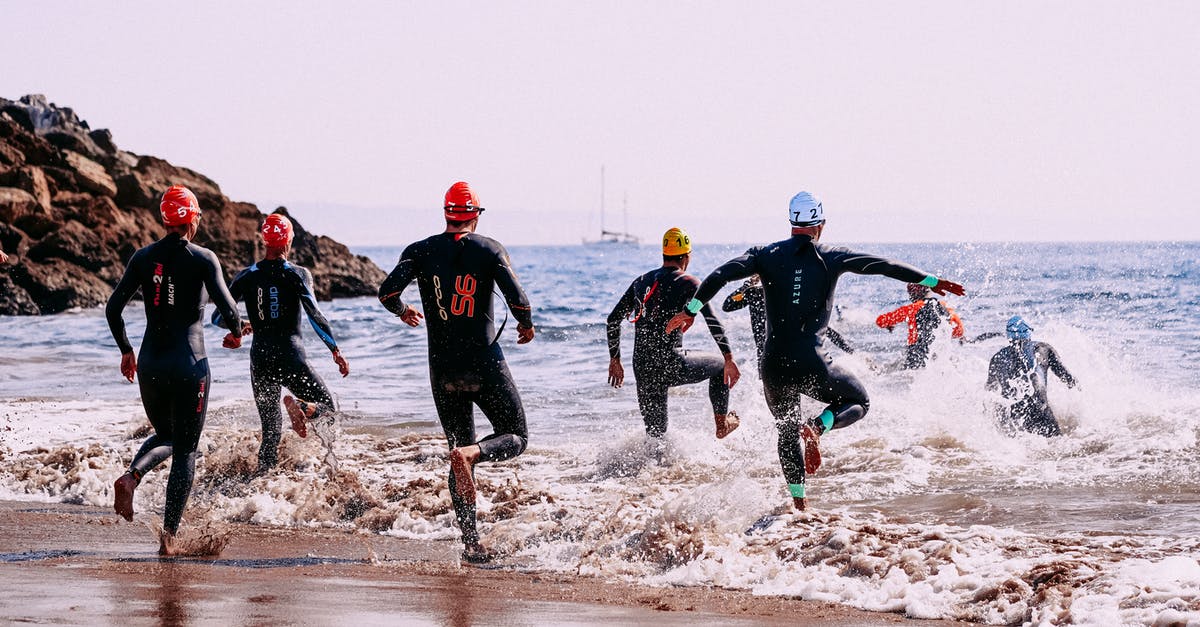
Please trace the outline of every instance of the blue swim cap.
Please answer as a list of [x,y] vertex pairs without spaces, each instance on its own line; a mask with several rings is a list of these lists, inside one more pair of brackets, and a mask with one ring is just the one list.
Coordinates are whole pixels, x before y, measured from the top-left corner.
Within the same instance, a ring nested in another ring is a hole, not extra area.
[[1006,325],[1006,334],[1009,339],[1030,339],[1032,334],[1033,328],[1028,325],[1019,315],[1014,315],[1008,321]]

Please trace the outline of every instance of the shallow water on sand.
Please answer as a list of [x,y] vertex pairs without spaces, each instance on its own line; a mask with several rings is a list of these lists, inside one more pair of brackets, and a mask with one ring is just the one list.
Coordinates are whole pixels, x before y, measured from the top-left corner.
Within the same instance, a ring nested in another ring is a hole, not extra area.
[[[970,296],[954,301],[970,336],[999,329],[1013,312],[1026,316],[1042,340],[1052,343],[1081,384],[1075,391],[1051,380],[1051,399],[1067,433],[1058,439],[1001,435],[983,410],[987,358],[1004,344],[999,338],[960,346],[943,337],[930,368],[916,373],[886,373],[875,368],[898,359],[903,336],[874,328],[874,316],[903,302],[903,285],[877,277],[845,277],[839,287],[839,330],[860,350],[851,356],[831,347],[835,359],[861,376],[873,398],[866,420],[822,438],[826,466],[809,481],[811,513],[790,513],[775,453],[775,435],[752,364],[748,322],[743,312],[724,315],[745,375],[730,400],[744,426],[724,441],[715,441],[704,385],[672,391],[670,432],[664,448],[654,449],[643,438],[632,384],[618,391],[607,387],[603,319],[633,276],[656,265],[653,249],[515,248],[510,252],[534,304],[540,334],[532,345],[515,346],[511,321],[502,341],[529,414],[531,448],[517,460],[480,469],[482,529],[488,541],[522,566],[631,579],[649,584],[716,585],[840,602],[869,609],[994,622],[1049,621],[1067,615],[1082,623],[1149,622],[1181,616],[1200,621],[1200,472],[1196,465],[1200,427],[1200,283],[1195,278],[1200,244],[862,246],[966,283]],[[285,435],[279,473],[244,481],[258,443],[248,381],[248,351],[223,351],[217,329],[208,330],[214,394],[190,518],[278,525],[345,525],[410,538],[455,538],[445,481],[445,451],[428,391],[423,330],[409,330],[365,297],[323,304],[354,373],[343,381],[321,345],[309,336],[310,356],[341,402],[340,435],[334,446],[342,468],[329,480],[316,442]],[[112,483],[141,441],[131,435],[144,421],[135,387],[120,382],[117,355],[100,311],[86,311],[39,319],[0,318],[0,338],[10,366],[0,371],[0,496],[108,505]],[[158,471],[137,492],[141,511],[159,511],[166,472]],[[700,276],[738,248],[699,250],[691,270]],[[698,327],[685,340],[691,349],[714,350],[712,340]],[[399,250],[367,250],[388,270]],[[139,311],[127,309],[131,338],[140,335]],[[622,341],[628,356],[633,334],[627,330]]]

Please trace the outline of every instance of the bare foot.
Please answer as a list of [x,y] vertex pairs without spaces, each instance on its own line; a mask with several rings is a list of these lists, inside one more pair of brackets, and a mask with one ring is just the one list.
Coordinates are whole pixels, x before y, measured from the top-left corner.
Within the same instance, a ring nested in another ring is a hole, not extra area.
[[480,457],[481,452],[477,444],[453,449],[450,454],[451,468],[455,481],[455,492],[461,498],[470,503],[474,503],[476,499],[476,492],[473,474],[473,467]]
[[307,428],[306,421],[313,416],[316,410],[315,406],[302,400],[296,399],[286,394],[283,399],[283,403],[286,409],[290,419],[292,428],[300,437],[305,438],[307,435]]
[[114,484],[114,508],[115,512],[127,520],[131,522],[133,518],[134,511],[132,503],[135,489],[137,486],[137,481],[131,473],[127,472],[117,479]]
[[716,437],[721,440],[737,429],[740,424],[740,420],[736,413],[732,411],[725,415],[715,415],[716,429]]
[[819,447],[819,434],[811,425],[805,425],[801,431],[801,436],[804,446],[804,465],[806,474],[813,474],[818,471],[822,463],[821,454]]
[[496,557],[488,551],[479,543],[466,544],[461,556],[463,561],[474,564],[482,564],[490,562]]
[[179,551],[175,541],[175,534],[163,530],[160,533],[160,542],[159,555],[163,557],[168,557],[178,555]]
[[793,497],[793,504],[796,510],[800,511],[804,511],[807,509],[806,504],[806,497]]

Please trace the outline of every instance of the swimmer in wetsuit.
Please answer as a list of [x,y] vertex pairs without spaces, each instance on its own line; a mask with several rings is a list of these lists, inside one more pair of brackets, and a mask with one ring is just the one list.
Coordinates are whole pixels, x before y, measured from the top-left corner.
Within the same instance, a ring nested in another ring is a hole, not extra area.
[[[745,283],[726,298],[721,309],[726,312],[738,311],[744,308],[749,308],[751,320],[751,327],[757,352],[757,357],[761,361],[767,333],[766,308],[764,292],[760,278],[756,275],[748,279]],[[831,327],[826,327],[825,337],[836,346],[849,354],[853,354],[855,350],[844,338],[841,334]]]
[[[856,376],[836,365],[825,351],[822,336],[833,308],[833,296],[838,278],[845,273],[878,274],[906,282],[920,282],[937,292],[963,294],[962,285],[930,275],[913,267],[878,257],[817,243],[824,225],[823,205],[811,195],[804,191],[792,198],[788,209],[792,232],[791,238],[755,248],[717,268],[703,281],[694,299],[666,325],[667,331],[690,328],[696,312],[726,284],[758,273],[763,282],[767,317],[767,335],[760,367],[767,404],[777,422],[779,457],[796,509],[806,509],[805,479],[820,467],[819,435],[832,429],[848,426],[861,419],[870,407],[866,390]],[[801,394],[828,404],[819,416],[804,421],[800,411]]]
[[[169,233],[159,241],[135,252],[105,308],[110,331],[122,353],[121,372],[132,383],[136,374],[145,411],[155,432],[139,449],[128,471],[114,482],[114,510],[127,520],[132,520],[134,491],[146,473],[170,457],[172,461],[167,487],[160,555],[174,554],[174,541],[193,481],[196,450],[205,420],[211,380],[202,331],[206,291],[229,326],[232,345],[240,345],[242,323],[224,282],[219,261],[211,251],[190,242],[198,228],[201,213],[195,194],[181,186],[173,186],[164,193],[160,206],[161,217]],[[140,351],[136,358],[125,329],[121,311],[141,288],[147,323]]]
[[1076,387],[1077,381],[1064,366],[1054,348],[1047,343],[1032,340],[1032,328],[1019,316],[1012,316],[1006,326],[1006,334],[1010,341],[1009,345],[999,351],[991,358],[986,386],[988,390],[999,391],[1009,405],[995,404],[995,409],[1004,430],[1012,432],[1018,429],[1047,437],[1061,435],[1060,426],[1050,407],[1047,395],[1048,371],[1053,372],[1070,388]]
[[965,331],[963,323],[954,309],[934,296],[929,287],[918,283],[909,283],[907,290],[911,303],[879,316],[875,322],[878,326],[891,332],[896,325],[906,321],[908,330],[906,353],[900,369],[917,369],[925,367],[929,358],[931,346],[935,338],[935,332],[944,317],[952,327],[952,338],[963,340]]
[[[240,272],[230,285],[229,291],[234,301],[245,300],[249,321],[242,333],[253,333],[251,352],[252,387],[262,426],[262,439],[258,455],[258,473],[265,472],[277,464],[282,421],[280,406],[281,388],[285,387],[298,398],[283,397],[294,430],[303,438],[307,435],[306,422],[326,415],[330,421],[336,405],[324,381],[308,364],[300,332],[301,310],[305,312],[313,328],[329,350],[343,377],[347,376],[350,370],[333,337],[331,327],[316,302],[311,271],[286,260],[294,236],[292,224],[286,216],[277,213],[267,216],[260,230],[267,248],[265,258]],[[212,323],[222,325],[221,311],[213,313]]]
[[[446,231],[409,245],[379,290],[380,303],[410,326],[417,326],[422,318],[427,319],[430,377],[435,405],[451,451],[449,481],[451,497],[465,547],[463,558],[470,562],[487,562],[491,557],[481,545],[476,523],[474,467],[479,462],[498,462],[516,457],[526,449],[528,436],[524,408],[499,344],[493,316],[492,295],[498,287],[518,324],[518,345],[533,341],[535,334],[529,301],[517,279],[505,248],[497,241],[474,233],[484,208],[466,182],[457,182],[446,192],[444,204]],[[477,404],[493,427],[494,433],[477,441],[472,407]],[[425,316],[401,299],[402,291],[416,279]]]
[[707,305],[700,310],[722,356],[683,350],[681,333],[664,331],[667,320],[694,296],[700,281],[686,273],[691,251],[690,237],[680,229],[672,228],[663,235],[663,267],[645,273],[634,280],[607,318],[607,338],[610,355],[609,384],[619,388],[624,382],[624,371],[620,357],[621,322],[632,315],[635,328],[633,362],[639,405],[648,435],[659,438],[665,434],[668,424],[667,397],[669,388],[708,380],[717,438],[724,438],[740,425],[737,416],[728,410],[729,388],[735,384],[740,375],[720,321]]

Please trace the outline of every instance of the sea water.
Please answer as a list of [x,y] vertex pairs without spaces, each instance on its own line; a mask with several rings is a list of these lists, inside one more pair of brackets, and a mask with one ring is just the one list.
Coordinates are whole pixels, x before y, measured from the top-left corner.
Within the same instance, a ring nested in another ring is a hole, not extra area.
[[[533,343],[517,346],[512,319],[499,339],[523,398],[529,426],[530,448],[517,460],[479,467],[481,529],[486,542],[523,568],[582,573],[658,585],[719,586],[843,603],[863,609],[1000,623],[1137,623],[1200,621],[1200,356],[1200,243],[854,245],[965,284],[968,296],[948,299],[965,321],[968,338],[1002,330],[1006,318],[1019,313],[1034,327],[1034,338],[1051,343],[1081,385],[1070,390],[1051,375],[1050,400],[1065,430],[1061,438],[1001,434],[986,408],[993,398],[984,388],[989,357],[1006,344],[1002,337],[962,344],[940,336],[928,369],[900,372],[887,367],[901,359],[905,332],[888,333],[873,325],[877,315],[907,302],[903,284],[881,277],[845,275],[839,284],[833,325],[858,349],[851,355],[829,346],[833,359],[860,377],[871,394],[871,411],[861,422],[822,437],[825,466],[809,480],[809,512],[792,512],[778,463],[775,430],[763,400],[746,311],[722,315],[744,377],[730,394],[743,426],[726,440],[716,440],[705,384],[672,389],[666,442],[646,441],[631,376],[624,389],[608,387],[605,318],[633,278],[661,263],[654,246],[512,247],[511,257],[533,304],[538,334]],[[341,406],[334,447],[339,471],[327,469],[319,441],[285,433],[278,472],[248,480],[257,447],[258,423],[248,379],[248,351],[220,348],[221,329],[206,329],[214,382],[198,477],[187,520],[234,521],[287,526],[345,526],[410,538],[457,539],[446,486],[446,451],[429,390],[424,329],[410,329],[368,297],[322,303],[353,373],[342,380],[323,346],[306,330],[309,357],[334,392]],[[99,309],[39,318],[0,318],[0,497],[110,505],[112,485],[146,434],[137,388],[120,379],[118,352]],[[746,246],[699,246],[688,271],[701,277]],[[135,502],[139,512],[161,512],[166,465],[145,480]],[[691,350],[716,351],[712,338],[697,324],[684,340]],[[359,249],[389,271],[401,248]],[[145,323],[137,302],[125,314],[135,345]],[[622,349],[628,372],[633,330],[623,323]],[[803,411],[815,416],[823,407],[806,399]],[[497,298],[497,325],[507,318]],[[481,435],[491,431],[477,414]],[[404,296],[417,302],[415,285]]]

